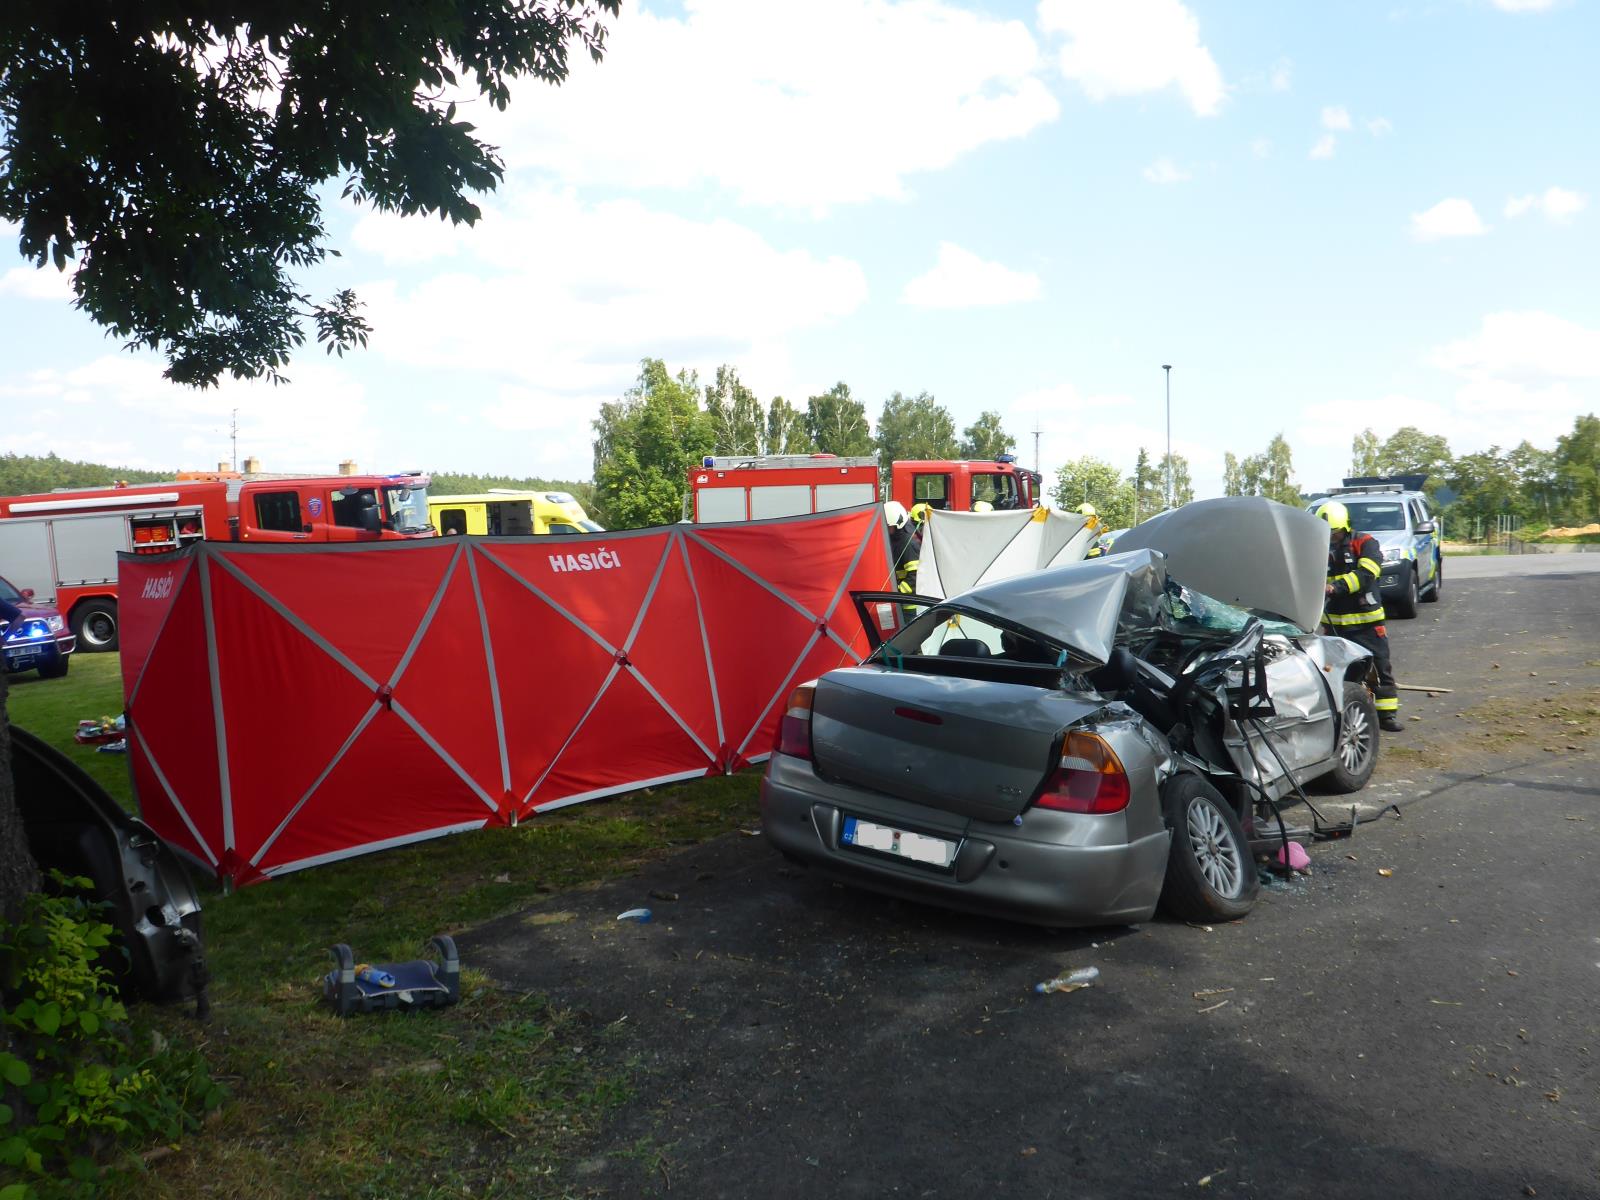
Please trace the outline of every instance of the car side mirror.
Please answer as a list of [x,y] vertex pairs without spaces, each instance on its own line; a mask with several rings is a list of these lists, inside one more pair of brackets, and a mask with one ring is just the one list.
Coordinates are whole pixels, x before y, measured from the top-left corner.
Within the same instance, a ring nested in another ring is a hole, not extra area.
[[361,509],[361,521],[363,529],[370,533],[379,533],[382,529],[382,515],[376,507],[370,507]]
[[1416,534],[1435,534],[1437,527],[1436,522],[1430,520],[1419,522],[1415,527]]

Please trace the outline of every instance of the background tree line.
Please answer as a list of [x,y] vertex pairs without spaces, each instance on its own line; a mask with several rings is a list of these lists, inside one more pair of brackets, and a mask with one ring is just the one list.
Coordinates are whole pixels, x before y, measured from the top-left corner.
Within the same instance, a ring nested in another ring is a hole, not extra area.
[[874,431],[865,406],[843,382],[805,400],[803,408],[779,395],[764,404],[730,366],[721,366],[704,386],[695,371],[670,372],[661,359],[644,359],[636,383],[618,400],[604,404],[594,423],[594,506],[590,513],[609,528],[628,528],[679,521],[689,472],[707,455],[743,456],[826,453],[846,457],[877,456],[885,483],[894,459],[993,458],[1010,450],[1014,444],[996,412],[987,411],[958,435],[953,416],[926,391],[911,396],[896,390],[884,402]]
[[[594,482],[433,471],[434,494],[468,493],[497,488],[568,491],[608,528],[628,528],[679,520],[688,473],[707,454],[878,454],[884,475],[895,458],[994,458],[1015,446],[997,413],[988,410],[958,435],[952,415],[930,394],[893,392],[883,403],[874,432],[864,406],[843,382],[797,406],[779,395],[764,405],[728,365],[703,387],[694,371],[670,375],[662,360],[646,359],[635,384],[595,420]],[[1445,437],[1407,425],[1384,440],[1367,428],[1352,438],[1349,476],[1420,474],[1453,535],[1469,535],[1474,523],[1514,514],[1531,527],[1581,525],[1600,520],[1600,416],[1577,416],[1571,431],[1546,450],[1524,440],[1514,447],[1454,456]],[[1111,528],[1127,527],[1167,507],[1167,460],[1141,448],[1129,474],[1100,457],[1082,456],[1058,467],[1051,499],[1065,509],[1091,502]],[[177,470],[144,470],[61,458],[0,453],[0,495],[17,495],[63,488],[169,481]],[[1280,432],[1256,455],[1224,454],[1224,495],[1260,495],[1297,505],[1318,490],[1303,491],[1295,476],[1291,447]],[[1183,455],[1172,455],[1172,500],[1179,505],[1196,498],[1189,463]]]

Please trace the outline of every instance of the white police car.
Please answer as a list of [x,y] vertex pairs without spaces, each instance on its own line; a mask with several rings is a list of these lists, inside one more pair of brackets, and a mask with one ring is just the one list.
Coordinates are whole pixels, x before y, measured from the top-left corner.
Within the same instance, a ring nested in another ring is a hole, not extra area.
[[1437,602],[1442,594],[1442,521],[1431,509],[1427,496],[1417,487],[1395,482],[1352,484],[1332,489],[1311,501],[1308,507],[1313,513],[1325,500],[1336,499],[1348,508],[1353,529],[1374,536],[1382,547],[1383,556],[1380,586],[1387,615],[1408,619],[1416,616],[1418,602]]

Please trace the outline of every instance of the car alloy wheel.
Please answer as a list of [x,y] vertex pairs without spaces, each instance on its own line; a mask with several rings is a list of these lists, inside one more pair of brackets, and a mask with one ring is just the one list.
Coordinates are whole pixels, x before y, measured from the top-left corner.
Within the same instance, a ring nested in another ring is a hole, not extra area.
[[1187,815],[1187,831],[1195,857],[1208,884],[1221,896],[1232,899],[1242,892],[1244,875],[1241,850],[1214,804],[1207,797],[1197,796],[1191,801]]
[[1357,703],[1346,704],[1342,717],[1338,755],[1346,771],[1353,775],[1359,775],[1365,770],[1367,762],[1373,751],[1374,733],[1364,705]]

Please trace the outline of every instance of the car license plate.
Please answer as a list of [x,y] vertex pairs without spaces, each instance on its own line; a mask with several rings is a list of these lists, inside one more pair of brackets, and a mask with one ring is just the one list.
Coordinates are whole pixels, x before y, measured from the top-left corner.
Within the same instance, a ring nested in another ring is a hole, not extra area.
[[876,851],[943,869],[948,868],[953,860],[956,848],[955,842],[894,828],[848,816],[845,819],[841,842],[860,849]]
[[11,655],[8,660],[13,669],[22,669],[32,667],[37,662],[39,655],[36,651]]

